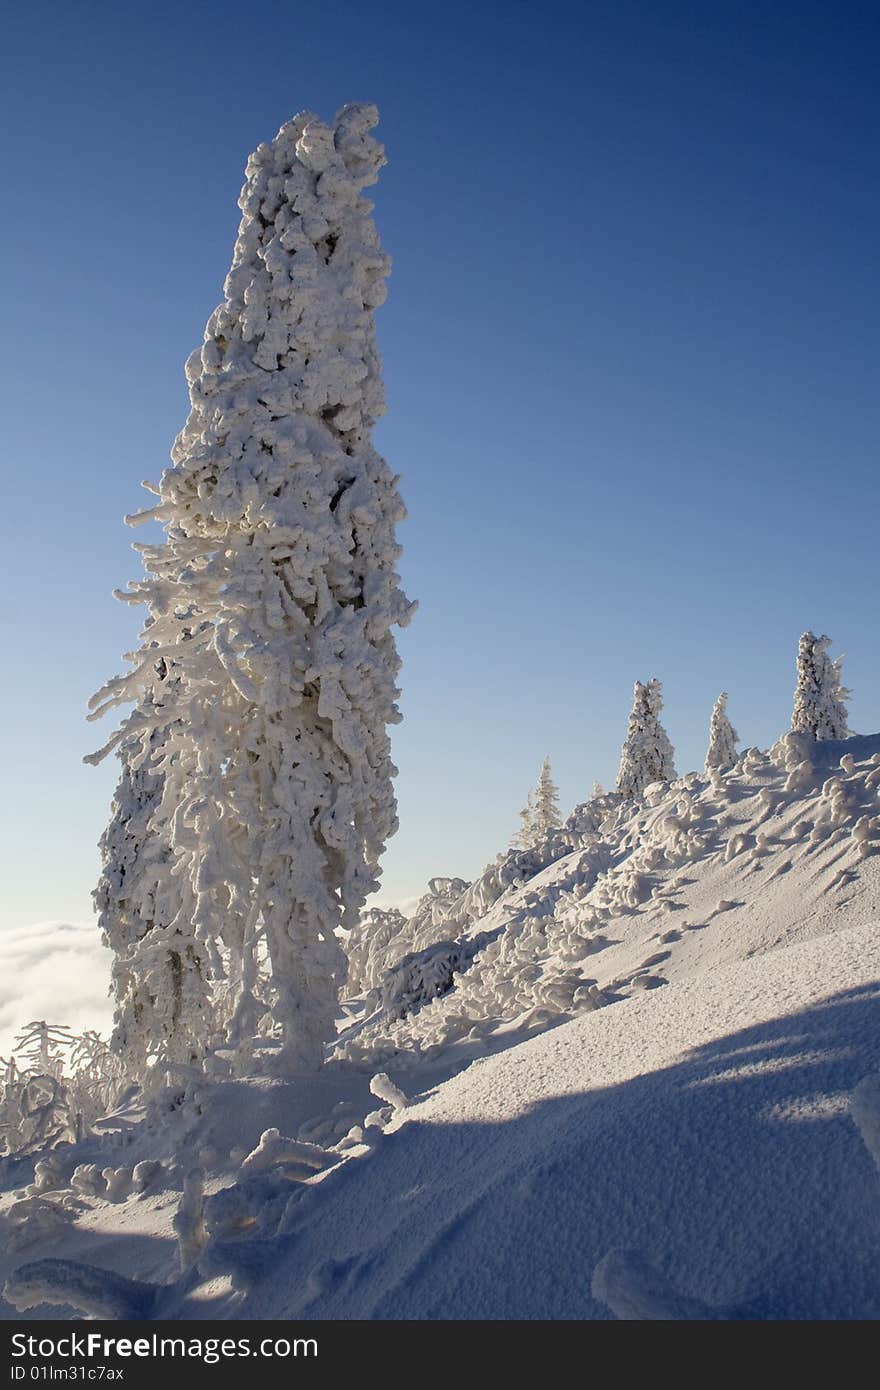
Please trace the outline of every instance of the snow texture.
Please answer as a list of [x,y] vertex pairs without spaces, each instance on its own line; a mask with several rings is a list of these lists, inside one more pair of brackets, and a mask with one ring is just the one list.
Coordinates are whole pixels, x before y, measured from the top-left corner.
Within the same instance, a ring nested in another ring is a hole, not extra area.
[[851,1098],[850,1112],[867,1147],[880,1173],[880,1074],[874,1074],[863,1079],[856,1088]]
[[[349,998],[331,1062],[311,1077],[224,1079],[186,1075],[148,1096],[133,1089],[91,1134],[42,1154],[4,1160],[0,1210],[15,1234],[0,1259],[11,1297],[72,1317],[81,1308],[186,1320],[211,1313],[223,1318],[874,1318],[880,1315],[880,1202],[877,1004],[880,997],[880,737],[831,741],[789,731],[771,750],[747,749],[728,770],[647,785],[639,801],[604,795],[584,804],[534,852],[509,851],[474,881],[435,879],[396,943],[362,959],[372,971],[383,951],[460,947],[468,953],[447,989],[400,1017],[382,1007],[380,985]],[[52,1034],[36,1031],[33,1060],[52,1060]],[[146,1190],[137,1190],[140,1164],[155,1165]],[[193,1159],[205,1173],[190,1180]]]

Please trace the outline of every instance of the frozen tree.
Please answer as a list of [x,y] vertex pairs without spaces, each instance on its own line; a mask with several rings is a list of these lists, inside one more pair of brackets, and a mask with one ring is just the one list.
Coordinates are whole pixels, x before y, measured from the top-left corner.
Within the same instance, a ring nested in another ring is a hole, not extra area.
[[[383,971],[375,969],[378,961],[384,966],[386,952],[393,949],[395,941],[405,941],[408,922],[406,917],[396,906],[388,909],[373,908],[363,911],[356,927],[351,932],[346,943],[348,962],[348,970],[346,982],[348,995],[353,996],[376,985]],[[402,946],[401,955],[406,950]]]
[[825,634],[818,638],[809,630],[799,640],[797,663],[797,680],[791,730],[810,735],[818,740],[847,738],[849,734],[846,703],[850,693],[842,684],[842,658],[832,659],[826,653],[832,639]]
[[543,839],[549,830],[562,824],[559,810],[558,789],[553,781],[549,756],[544,758],[536,789],[529,793],[526,806],[520,813],[521,827],[514,839],[514,844],[519,848],[530,849]]
[[531,847],[535,841],[534,818],[535,814],[534,799],[534,794],[531,790],[528,794],[526,804],[519,813],[520,827],[513,837],[511,844],[515,847],[526,849]]
[[542,837],[551,829],[561,825],[558,788],[553,781],[549,756],[544,759],[534,797],[534,825],[538,837]]
[[[378,887],[378,859],[397,824],[388,725],[397,721],[398,658],[392,628],[408,621],[412,609],[399,588],[395,527],[405,514],[395,478],[371,444],[372,425],[385,408],[372,313],[384,300],[387,268],[363,190],[376,179],[385,154],[370,132],[378,118],[374,107],[347,106],[329,127],[308,112],[295,118],[250,158],[240,201],[242,219],[224,300],[208,320],[203,346],[186,363],[192,410],[156,491],[157,505],[133,519],[163,523],[164,543],[141,547],[147,575],[125,597],[148,608],[142,648],[131,656],[132,671],[111,681],[93,701],[93,716],[132,700],[136,706],[94,760],[122,744],[130,763],[162,778],[146,832],[168,854],[175,899],[162,906],[160,931],[195,940],[217,998],[224,993],[228,1040],[240,1048],[261,1017],[258,974],[264,961],[271,975],[272,1022],[283,1040],[282,1063],[292,1069],[316,1066],[333,1031],[337,989],[345,964],[336,928],[353,926],[366,896]],[[156,670],[162,659],[174,673],[163,690]]]
[[736,746],[739,737],[727,715],[728,692],[722,692],[715,702],[710,719],[709,742],[705,762],[705,770],[730,768],[737,761]]
[[674,750],[658,718],[662,707],[661,682],[655,678],[646,683],[636,682],[634,687],[633,706],[629,718],[627,734],[622,750],[616,791],[628,800],[638,799],[652,782],[675,780]]
[[67,1053],[76,1041],[75,1035],[66,1026],[50,1024],[43,1020],[29,1022],[16,1038],[13,1048],[18,1061],[26,1071],[45,1074],[59,1078],[63,1073]]

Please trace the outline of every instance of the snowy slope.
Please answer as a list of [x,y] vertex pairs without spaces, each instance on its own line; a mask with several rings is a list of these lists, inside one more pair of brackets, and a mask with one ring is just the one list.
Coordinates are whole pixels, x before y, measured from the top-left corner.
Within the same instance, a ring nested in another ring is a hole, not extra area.
[[330,1176],[303,1213],[283,1264],[240,1305],[238,1316],[416,1317],[577,1318],[606,1315],[590,1296],[590,1272],[613,1246],[638,1247],[683,1291],[712,1305],[748,1305],[761,1316],[876,1316],[880,1311],[880,1179],[847,1114],[847,1089],[880,1063],[880,930],[874,923],[839,933],[832,953],[821,939],[796,944],[584,1017],[470,1068],[392,1121],[376,1157]]
[[[5,1161],[0,1216],[15,1225],[14,1249],[1,1260],[8,1302],[68,1314],[73,1307],[158,1317],[608,1317],[614,1311],[681,1316],[854,1317],[880,1313],[880,1176],[849,1112],[851,1092],[880,1066],[880,737],[816,745],[788,736],[768,756],[751,749],[728,774],[655,787],[636,810],[618,807],[527,883],[506,889],[481,915],[463,910],[461,885],[426,931],[458,952],[449,991],[419,1007],[381,1009],[382,990],[356,1001],[334,1056],[318,1077],[180,1084],[146,1109],[136,1095],[96,1138],[57,1154],[56,1170],[29,1188],[33,1163]],[[135,1289],[50,1261],[58,1257],[135,1277]],[[148,1159],[162,1162],[140,1193],[132,1190],[131,1168]],[[193,1178],[181,1205],[185,1176],[196,1165],[204,1175],[205,1203]],[[410,1097],[403,1109],[392,1085],[369,1081],[381,1069]],[[88,1173],[71,1186],[74,1164],[98,1165]],[[866,1134],[880,1127],[867,1100]],[[181,1278],[178,1236],[189,1268]]]

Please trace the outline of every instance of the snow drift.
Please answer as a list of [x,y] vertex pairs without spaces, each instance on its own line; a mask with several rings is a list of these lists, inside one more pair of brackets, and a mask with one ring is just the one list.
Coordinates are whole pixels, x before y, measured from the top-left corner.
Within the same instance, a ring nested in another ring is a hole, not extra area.
[[6,1310],[177,1318],[344,1317],[348,1318],[873,1317],[880,1313],[880,1174],[876,1162],[880,1129],[880,904],[880,737],[821,742],[792,733],[767,753],[750,748],[731,767],[650,786],[639,803],[608,795],[582,808],[531,851],[505,854],[474,884],[436,880],[412,918],[358,959],[363,992],[346,1001],[347,1019],[321,1073],[302,1081],[172,1075],[149,1095],[134,1093],[78,1144],[60,1143],[38,1174],[32,1156],[3,1161],[2,1217],[19,1233],[3,1264]]

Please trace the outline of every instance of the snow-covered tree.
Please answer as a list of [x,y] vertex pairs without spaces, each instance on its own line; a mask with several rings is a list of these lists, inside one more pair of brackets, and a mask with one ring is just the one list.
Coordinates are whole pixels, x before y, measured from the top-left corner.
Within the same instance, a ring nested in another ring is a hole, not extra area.
[[799,640],[797,663],[797,685],[795,689],[792,731],[809,734],[816,739],[843,739],[849,735],[846,702],[851,692],[842,685],[842,656],[832,660],[826,653],[832,639],[826,635],[818,637],[809,630]]
[[[344,107],[332,125],[301,113],[251,156],[240,200],[242,219],[224,302],[210,315],[203,344],[186,363],[192,410],[157,489],[157,505],[133,520],[155,519],[165,525],[164,543],[141,547],[148,576],[129,586],[128,600],[148,607],[142,648],[131,656],[132,671],[111,681],[93,702],[93,717],[133,699],[135,707],[94,760],[121,744],[131,765],[161,777],[161,792],[143,833],[169,854],[175,897],[162,910],[160,931],[191,933],[205,959],[215,998],[224,992],[228,1039],[240,1047],[262,1010],[256,976],[264,960],[271,975],[272,1019],[285,1044],[280,1058],[288,1068],[312,1068],[333,1032],[337,987],[346,966],[335,929],[354,925],[365,898],[378,887],[378,859],[397,824],[388,725],[397,721],[398,658],[392,628],[409,620],[412,609],[399,588],[395,526],[405,515],[395,478],[371,444],[372,425],[385,408],[372,312],[384,299],[388,268],[363,190],[375,181],[385,155],[370,133],[378,118],[373,106]],[[174,671],[164,690],[155,670],[161,659]]]
[[634,687],[633,704],[629,718],[627,735],[622,748],[616,791],[628,800],[637,800],[652,782],[675,780],[674,750],[658,717],[662,707],[662,686],[660,680],[652,679],[646,683],[636,682]]
[[736,745],[739,737],[728,718],[727,711],[728,692],[722,692],[718,697],[713,707],[710,720],[709,742],[705,760],[705,770],[730,768],[737,761]]
[[529,793],[526,806],[520,813],[521,827],[513,842],[519,848],[529,849],[541,841],[550,829],[561,825],[561,817],[559,809],[558,789],[553,781],[549,756],[544,758],[536,789]]
[[550,760],[549,756],[544,759],[534,795],[534,825],[537,833],[541,838],[551,829],[561,825],[558,788],[553,780]]
[[530,848],[535,842],[534,819],[535,810],[533,791],[529,791],[526,803],[519,813],[520,827],[513,837],[511,843],[515,848]]

